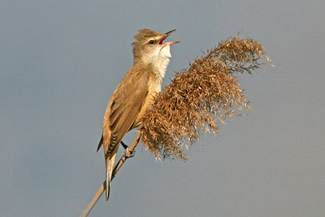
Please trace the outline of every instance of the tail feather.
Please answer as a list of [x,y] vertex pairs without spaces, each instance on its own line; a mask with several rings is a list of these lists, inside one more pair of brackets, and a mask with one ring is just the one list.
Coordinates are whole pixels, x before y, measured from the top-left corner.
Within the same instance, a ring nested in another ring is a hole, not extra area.
[[108,174],[107,173],[106,184],[106,201],[110,200],[109,199],[110,189],[110,185],[111,181]]
[[111,183],[113,170],[116,157],[116,153],[115,152],[111,158],[107,158],[106,161],[106,199],[108,202],[109,198],[110,190],[110,185]]

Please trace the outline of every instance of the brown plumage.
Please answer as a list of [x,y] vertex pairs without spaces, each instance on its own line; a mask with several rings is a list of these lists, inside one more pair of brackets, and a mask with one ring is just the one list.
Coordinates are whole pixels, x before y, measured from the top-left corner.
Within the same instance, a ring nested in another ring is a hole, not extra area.
[[163,42],[174,30],[167,33],[163,34],[147,29],[142,29],[135,37],[135,42],[132,43],[133,47],[134,63],[127,73],[116,88],[107,106],[103,122],[103,132],[102,137],[98,146],[97,151],[103,146],[106,165],[106,199],[109,199],[110,185],[114,164],[119,145],[126,133],[140,124],[143,116],[151,106],[153,102],[153,98],[156,93],[160,92],[161,86],[170,57],[171,57],[169,47],[174,44],[179,42]]

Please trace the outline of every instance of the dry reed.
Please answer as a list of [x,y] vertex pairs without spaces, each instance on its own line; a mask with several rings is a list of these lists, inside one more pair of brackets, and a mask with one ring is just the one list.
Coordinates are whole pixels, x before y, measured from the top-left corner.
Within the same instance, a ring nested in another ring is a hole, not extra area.
[[185,151],[190,145],[199,140],[201,134],[211,131],[216,134],[219,132],[218,124],[223,122],[228,117],[233,117],[244,113],[249,110],[249,102],[244,92],[241,88],[236,77],[238,74],[246,72],[250,74],[253,71],[259,68],[263,63],[260,61],[264,56],[268,62],[272,64],[271,60],[266,56],[263,46],[257,42],[251,39],[240,39],[237,35],[228,40],[220,42],[216,48],[209,50],[206,55],[193,61],[188,68],[176,73],[174,78],[171,83],[164,88],[161,93],[156,96],[152,109],[143,118],[141,127],[139,129],[140,138],[148,150],[154,153],[155,157],[160,159],[162,158],[175,157],[183,159],[187,158]]

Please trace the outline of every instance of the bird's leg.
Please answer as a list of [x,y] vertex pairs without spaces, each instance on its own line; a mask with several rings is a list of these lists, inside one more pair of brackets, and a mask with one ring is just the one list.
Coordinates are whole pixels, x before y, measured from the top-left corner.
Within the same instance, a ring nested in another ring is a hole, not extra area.
[[121,144],[125,150],[126,149],[128,148],[128,144],[127,146],[123,141],[121,141]]
[[122,140],[121,143],[121,144],[125,150],[125,154],[127,158],[135,157],[134,156],[135,154],[135,150],[130,151],[128,148],[130,146],[126,145]]

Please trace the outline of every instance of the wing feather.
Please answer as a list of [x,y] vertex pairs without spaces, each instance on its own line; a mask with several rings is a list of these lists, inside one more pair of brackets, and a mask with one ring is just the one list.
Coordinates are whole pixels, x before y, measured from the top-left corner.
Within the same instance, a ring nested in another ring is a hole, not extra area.
[[107,130],[109,133],[103,132],[103,138],[105,156],[109,156],[115,149],[119,144],[124,136],[130,129],[135,121],[144,103],[148,93],[148,76],[143,71],[137,70],[130,70],[122,80],[114,92],[109,103],[105,115],[104,120],[103,127],[104,125],[103,131]]

